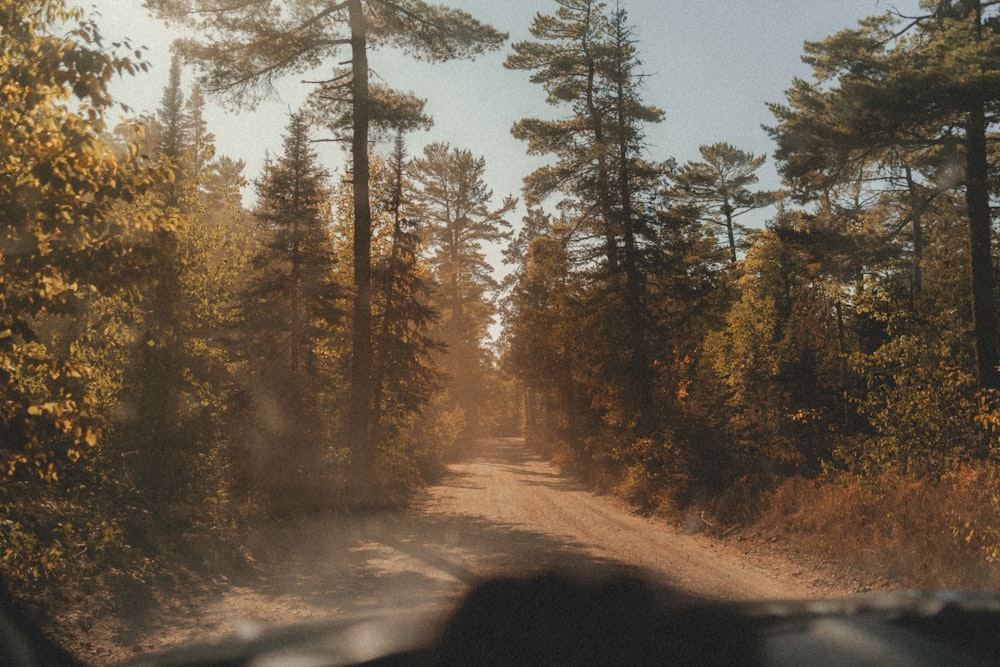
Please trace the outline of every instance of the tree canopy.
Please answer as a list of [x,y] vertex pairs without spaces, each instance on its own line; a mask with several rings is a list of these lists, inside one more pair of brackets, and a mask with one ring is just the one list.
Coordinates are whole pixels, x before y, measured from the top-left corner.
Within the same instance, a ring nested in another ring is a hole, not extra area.
[[87,330],[84,324],[67,337],[56,335],[58,321],[73,318],[88,319],[88,305],[94,295],[109,291],[135,267],[132,245],[166,223],[154,209],[123,218],[113,214],[114,203],[139,196],[151,184],[155,173],[140,166],[135,146],[116,147],[103,136],[105,115],[114,106],[107,86],[114,75],[138,73],[146,67],[126,43],[122,54],[104,50],[96,24],[58,0],[0,2],[0,24],[4,25],[0,51],[0,166],[0,376],[0,438],[14,449],[6,451],[8,475],[20,464],[32,463],[40,475],[56,475],[55,461],[79,458],[81,451],[97,444],[101,428],[86,381],[89,370],[73,353],[73,342]]

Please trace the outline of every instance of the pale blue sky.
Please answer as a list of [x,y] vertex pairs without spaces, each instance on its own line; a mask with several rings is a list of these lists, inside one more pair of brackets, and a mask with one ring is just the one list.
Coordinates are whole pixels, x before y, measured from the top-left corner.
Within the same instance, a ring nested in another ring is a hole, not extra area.
[[[762,171],[762,187],[777,188],[779,184],[770,156],[773,146],[761,126],[774,120],[764,104],[781,101],[794,76],[809,75],[800,59],[803,41],[820,39],[844,28],[853,27],[859,18],[894,8],[913,13],[919,0],[635,0],[622,2],[633,22],[646,75],[646,101],[666,110],[664,123],[648,128],[649,154],[654,159],[697,160],[699,145],[725,141],[770,158]],[[471,63],[462,61],[438,65],[419,64],[393,52],[373,54],[373,71],[391,85],[426,97],[436,128],[411,137],[411,153],[428,141],[445,141],[486,158],[488,178],[497,198],[509,193],[519,197],[522,178],[542,161],[526,155],[524,144],[512,138],[509,131],[514,121],[527,116],[552,116],[562,113],[544,104],[544,91],[528,82],[528,72],[509,72],[501,66],[510,46]],[[86,6],[92,4],[103,14],[99,22],[107,39],[127,37],[150,48],[151,73],[114,84],[117,97],[138,109],[154,111],[160,101],[169,65],[169,45],[174,36],[158,22],[148,18],[139,0],[77,0]],[[269,101],[252,112],[231,113],[213,108],[208,119],[220,153],[246,160],[250,179],[256,177],[267,151],[278,152],[289,109],[296,109],[309,89],[292,76],[282,87],[280,99]],[[528,28],[535,12],[552,13],[556,4],[550,0],[448,0],[445,4],[462,8],[511,35],[512,42],[530,38]],[[344,158],[328,147],[322,156],[330,169],[340,168]]]

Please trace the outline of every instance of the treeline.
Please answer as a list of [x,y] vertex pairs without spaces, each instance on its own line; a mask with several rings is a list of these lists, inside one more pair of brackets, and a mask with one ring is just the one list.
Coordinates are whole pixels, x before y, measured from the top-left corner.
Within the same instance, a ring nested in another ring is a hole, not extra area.
[[[446,144],[430,144],[415,158],[406,154],[406,132],[429,123],[419,100],[400,96],[404,109],[381,126],[392,147],[382,156],[365,153],[368,214],[367,285],[358,285],[355,175],[350,164],[334,175],[319,163],[313,140],[348,126],[326,86],[287,122],[280,153],[270,157],[258,179],[248,184],[244,163],[217,153],[200,85],[184,86],[182,59],[176,55],[156,114],[137,115],[114,104],[107,89],[112,77],[145,71],[142,53],[126,42],[105,45],[95,20],[57,0],[0,1],[0,157],[0,491],[0,572],[20,592],[102,576],[145,581],[157,571],[160,555],[191,553],[183,544],[226,544],[250,523],[302,514],[398,505],[440,471],[451,448],[513,419],[486,388],[496,362],[487,341],[497,287],[484,254],[487,244],[507,240],[512,199],[494,209],[482,159]],[[356,342],[359,316],[369,345],[363,391],[363,425],[357,423]],[[107,122],[114,112],[130,119],[112,127]],[[359,315],[358,291],[365,290],[366,310]],[[242,195],[251,184],[256,197],[249,206]]]
[[[700,159],[681,164],[650,158],[642,131],[663,114],[642,101],[643,75],[626,14],[586,0],[558,0],[556,13],[536,16],[529,41],[515,44],[506,66],[529,72],[561,114],[558,120],[524,119],[513,128],[531,152],[552,160],[525,180],[530,213],[508,256],[515,269],[506,303],[506,366],[527,387],[526,416],[529,438],[591,468],[645,509],[707,508],[729,526],[755,520],[772,502],[798,512],[822,483],[841,489],[835,494],[814,493],[813,501],[847,498],[834,512],[844,525],[877,525],[881,535],[904,530],[900,507],[871,499],[906,490],[921,519],[910,525],[911,538],[965,544],[980,563],[996,559],[995,484],[997,357],[998,348],[992,207],[998,195],[996,113],[1000,99],[1000,23],[995,2],[924,1],[921,16],[882,15],[862,20],[857,27],[804,47],[812,78],[793,81],[785,102],[772,105],[777,163],[787,190],[762,192],[754,175],[765,159],[724,143],[702,146]],[[932,491],[949,484],[967,494],[968,505],[952,502],[934,516]],[[773,212],[764,228],[744,228],[740,216],[758,208]],[[983,485],[971,494],[970,478]]]
[[[650,157],[644,130],[665,115],[643,101],[644,75],[627,13],[592,0],[556,0],[556,12],[535,16],[531,40],[514,44],[506,66],[529,73],[561,115],[555,120],[525,118],[512,129],[532,153],[553,159],[525,180],[525,220],[512,237],[509,197],[497,205],[485,181],[485,159],[442,143],[409,157],[407,135],[429,123],[422,100],[370,82],[366,50],[392,44],[433,62],[497,49],[506,37],[461,11],[415,3],[349,2],[261,16],[269,1],[222,8],[213,2],[148,1],[157,14],[200,32],[181,44],[157,113],[110,127],[109,80],[147,68],[128,42],[105,45],[95,21],[59,0],[0,0],[0,217],[0,454],[3,463],[0,568],[21,589],[111,572],[142,579],[173,538],[227,538],[252,519],[398,503],[437,472],[454,443],[489,432],[525,429],[530,440],[588,467],[646,509],[706,507],[727,523],[750,521],[768,508],[826,501],[844,526],[848,516],[886,531],[884,495],[902,489],[914,506],[926,508],[944,487],[948,511],[932,517],[935,533],[991,563],[1000,551],[995,515],[998,340],[992,205],[998,192],[995,115],[1000,102],[1000,26],[994,1],[926,1],[921,17],[880,16],[805,48],[812,80],[793,82],[770,130],[786,191],[761,191],[755,174],[766,159],[720,141],[684,164]],[[234,106],[251,107],[279,76],[331,61],[340,63],[284,128],[283,145],[254,182],[254,204],[244,203],[245,165],[216,153],[201,87],[184,87],[182,61]],[[352,146],[349,163],[333,174],[317,160],[314,138],[341,140]],[[514,271],[497,286],[485,250],[501,241]],[[504,331],[499,361],[486,341],[501,286]],[[763,229],[739,224],[753,210],[772,214]],[[514,378],[526,395],[516,409],[503,378]]]

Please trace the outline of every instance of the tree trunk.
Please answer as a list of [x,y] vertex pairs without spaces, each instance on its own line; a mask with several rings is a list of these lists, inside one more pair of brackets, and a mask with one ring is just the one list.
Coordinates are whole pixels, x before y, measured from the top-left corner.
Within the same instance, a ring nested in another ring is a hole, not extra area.
[[351,29],[353,114],[352,156],[354,209],[353,270],[354,289],[351,378],[348,426],[352,459],[352,486],[360,492],[365,490],[374,467],[374,447],[371,441],[372,427],[372,377],[373,356],[371,300],[372,296],[371,253],[371,211],[369,197],[369,155],[368,151],[370,118],[369,89],[369,70],[367,52],[367,23],[361,0],[349,0],[348,6]]
[[729,203],[728,197],[723,207],[723,211],[725,218],[725,222],[731,263],[734,264],[738,261],[735,234],[735,223],[733,217],[733,206]]
[[645,298],[645,279],[640,266],[638,242],[636,231],[637,224],[633,202],[634,188],[632,182],[631,160],[629,143],[630,121],[627,110],[626,90],[623,76],[618,79],[617,94],[618,167],[618,188],[621,208],[619,224],[623,232],[624,249],[621,261],[625,279],[625,312],[631,335],[627,343],[628,362],[626,366],[626,407],[631,410],[640,436],[652,434],[653,412],[653,380],[650,350],[647,337],[647,318]]
[[916,182],[913,178],[911,167],[906,163],[905,172],[912,219],[912,232],[913,260],[911,270],[911,306],[920,295],[922,291],[922,271],[923,249],[922,211],[923,205],[920,199]]
[[970,281],[978,385],[980,389],[1000,389],[1000,374],[996,368],[1000,363],[998,356],[998,338],[994,271],[992,258],[991,219],[989,202],[986,124],[984,104],[980,103],[969,113],[966,125],[966,200],[969,223]]
[[618,247],[610,186],[610,180],[606,154],[602,112],[598,109],[594,97],[594,89],[596,73],[596,66],[592,57],[588,63],[588,73],[586,95],[587,108],[596,150],[598,196],[602,219],[608,276],[613,276],[619,269]]

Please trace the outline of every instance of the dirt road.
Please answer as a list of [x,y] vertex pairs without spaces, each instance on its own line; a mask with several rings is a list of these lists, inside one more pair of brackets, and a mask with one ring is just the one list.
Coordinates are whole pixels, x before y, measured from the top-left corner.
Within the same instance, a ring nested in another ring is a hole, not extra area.
[[445,484],[432,489],[421,509],[429,515],[486,522],[498,532],[517,537],[513,546],[498,551],[489,544],[468,544],[462,559],[470,571],[480,575],[490,574],[493,567],[519,569],[555,565],[622,564],[633,567],[677,589],[704,597],[727,600],[812,597],[830,593],[823,587],[803,580],[801,571],[789,565],[787,573],[748,564],[739,554],[705,537],[685,534],[660,519],[648,519],[635,515],[615,499],[598,496],[561,474],[552,465],[526,450],[520,440],[485,440],[470,461],[452,467],[453,475]]
[[616,500],[594,494],[524,447],[519,439],[484,441],[461,462],[452,465],[441,483],[430,488],[411,510],[356,518],[311,520],[259,533],[251,549],[265,565],[267,585],[235,586],[206,610],[208,617],[222,613],[229,619],[268,623],[293,621],[327,615],[407,608],[432,608],[451,604],[476,582],[503,573],[526,573],[548,569],[629,568],[684,592],[708,598],[731,600],[816,597],[837,594],[792,565],[781,561],[751,564],[737,551],[700,535],[689,535],[663,521],[635,516]]
[[549,569],[624,568],[701,597],[727,600],[812,597],[838,594],[793,565],[779,561],[750,563],[736,550],[698,535],[689,535],[663,521],[637,517],[614,500],[590,492],[526,449],[520,440],[485,440],[462,462],[453,464],[445,480],[429,489],[411,510],[356,518],[316,519],[260,530],[248,545],[260,564],[260,576],[224,583],[214,595],[198,600],[183,599],[179,590],[173,607],[164,605],[119,619],[108,617],[87,631],[93,651],[87,657],[98,663],[160,648],[267,625],[292,623],[386,610],[442,610],[454,603],[470,586],[494,574]]

